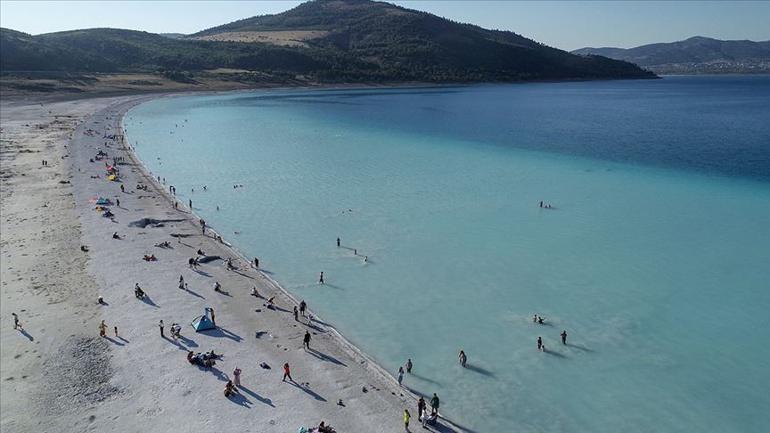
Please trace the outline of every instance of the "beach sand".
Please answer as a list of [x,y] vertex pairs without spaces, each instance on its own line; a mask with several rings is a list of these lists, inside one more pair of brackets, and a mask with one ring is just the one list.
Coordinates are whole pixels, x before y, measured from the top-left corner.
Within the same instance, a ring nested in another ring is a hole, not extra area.
[[[31,100],[2,102],[2,282],[0,366],[0,429],[4,432],[41,431],[213,431],[296,432],[300,426],[314,427],[322,420],[340,432],[403,432],[402,412],[407,407],[413,415],[412,430],[420,430],[413,393],[401,388],[372,361],[343,340],[333,328],[321,321],[294,321],[291,310],[296,301],[209,232],[203,236],[196,218],[182,202],[176,211],[170,198],[123,146],[102,136],[119,132],[119,119],[126,110],[149,96],[124,96],[39,104]],[[125,194],[120,192],[120,183],[106,181],[104,161],[88,162],[100,150],[127,159],[119,168]],[[200,352],[213,350],[225,356],[210,370],[188,364],[187,349]],[[197,273],[186,264],[199,248],[207,254],[233,259],[238,271],[228,271],[220,259],[202,265]],[[217,330],[196,333],[189,323],[209,306],[216,312]],[[224,385],[236,367],[242,369],[240,394],[228,399],[223,396]],[[110,206],[115,218],[103,217],[89,200],[97,195],[120,201],[120,206]],[[295,383],[282,383],[282,363],[289,362]],[[175,342],[168,331],[173,321],[182,325],[181,338]],[[149,294],[145,300],[137,299],[132,291],[136,282]],[[140,227],[128,225],[145,218],[166,222]],[[301,348],[306,329],[312,333],[311,351]],[[12,312],[17,312],[25,331],[13,330]],[[99,337],[98,324],[103,319],[108,327],[107,338]],[[266,309],[265,298],[275,296],[277,310]],[[180,274],[188,284],[188,291],[177,288]],[[150,263],[142,259],[144,254],[154,254],[159,260]],[[159,319],[165,322],[165,338],[160,338]],[[212,290],[216,280],[228,294]],[[254,285],[264,299],[249,295]],[[149,186],[147,191],[136,189],[138,182]],[[171,248],[153,246],[169,240]],[[96,304],[101,295],[106,305]],[[114,231],[123,239],[112,239]]]

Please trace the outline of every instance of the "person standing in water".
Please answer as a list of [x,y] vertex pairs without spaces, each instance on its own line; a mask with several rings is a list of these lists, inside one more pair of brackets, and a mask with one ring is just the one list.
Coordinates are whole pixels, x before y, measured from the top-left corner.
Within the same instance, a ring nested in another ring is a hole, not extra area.
[[467,357],[464,351],[465,350],[460,350],[458,357],[459,359],[460,364],[462,367],[466,367]]
[[439,398],[436,393],[434,393],[433,396],[430,401],[431,410],[432,410],[431,414],[438,414],[440,403],[440,402]]
[[567,345],[566,344],[567,335],[566,330],[563,330],[561,334],[560,334],[563,345]]
[[406,372],[410,374],[413,366],[412,360],[409,358],[406,364]]
[[192,200],[190,200],[192,199],[188,200],[188,206],[192,211]]
[[537,346],[538,350],[542,351],[544,346],[543,345],[542,339],[543,338],[539,337],[537,339]]
[[399,386],[402,386],[403,377],[404,375],[404,371],[403,367],[400,366],[398,372],[397,379]]
[[322,270],[320,273],[319,280],[319,284],[325,284],[324,279],[324,273]]
[[337,247],[340,247],[341,243],[341,241],[339,237],[337,237],[336,241]]

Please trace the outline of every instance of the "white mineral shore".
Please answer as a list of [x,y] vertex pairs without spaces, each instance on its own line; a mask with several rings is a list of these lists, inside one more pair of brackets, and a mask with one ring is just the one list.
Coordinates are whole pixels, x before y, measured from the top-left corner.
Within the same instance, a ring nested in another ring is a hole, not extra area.
[[[2,283],[0,310],[0,431],[5,432],[296,432],[300,426],[315,427],[322,420],[340,432],[402,432],[404,408],[412,413],[412,431],[420,430],[414,395],[399,386],[372,361],[343,340],[333,328],[321,321],[294,320],[292,310],[296,301],[210,233],[202,235],[197,219],[182,202],[176,211],[172,199],[118,140],[103,139],[104,134],[120,134],[120,117],[130,107],[152,97],[145,95],[49,102],[38,100],[3,101],[0,106],[2,201],[0,276]],[[225,355],[211,370],[192,365],[186,360],[187,349],[198,352],[214,350]],[[88,162],[100,150],[126,161],[119,166],[121,183],[106,180],[105,161]],[[227,271],[221,259],[201,265],[198,273],[186,264],[198,251],[233,259],[238,271]],[[189,323],[211,306],[216,313],[217,330],[196,333]],[[233,398],[223,397],[224,386],[236,367],[242,369],[240,392]],[[110,206],[115,218],[104,218],[89,199],[100,195],[121,204]],[[128,224],[146,218],[168,221],[159,226],[133,227]],[[295,383],[282,382],[282,364],[289,362]],[[174,321],[182,325],[181,338],[175,342],[168,331]],[[136,282],[150,295],[144,301],[136,298],[132,290]],[[312,333],[311,351],[301,348],[306,329]],[[275,295],[277,310],[266,309],[264,299]],[[98,325],[103,319],[108,327],[107,338],[99,337]],[[17,313],[24,330],[13,330],[12,312]],[[180,274],[188,285],[187,291],[177,288]],[[164,320],[166,337],[161,339],[158,321]],[[228,295],[212,290],[217,280]],[[150,263],[141,257],[153,253],[158,260]],[[255,285],[263,299],[249,295]],[[154,247],[169,240],[171,248]],[[444,425],[439,427],[443,432],[457,428]],[[137,189],[137,184],[149,185],[146,191]],[[96,304],[100,295],[106,304]]]

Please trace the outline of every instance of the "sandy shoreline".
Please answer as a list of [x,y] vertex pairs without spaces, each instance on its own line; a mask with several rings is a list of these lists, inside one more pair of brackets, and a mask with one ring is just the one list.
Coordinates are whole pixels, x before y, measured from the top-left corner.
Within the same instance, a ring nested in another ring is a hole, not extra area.
[[[386,372],[324,322],[296,323],[290,311],[296,301],[266,274],[254,271],[236,250],[200,233],[194,213],[174,209],[166,187],[155,182],[132,153],[101,135],[118,133],[121,116],[129,107],[160,95],[84,100],[38,105],[16,103],[3,105],[3,233],[2,422],[3,431],[125,431],[127,425],[142,431],[296,431],[301,426],[311,427],[323,420],[340,431],[402,431],[402,410],[407,407],[413,415],[412,429],[418,428],[414,395],[400,388]],[[73,287],[70,297],[51,306],[38,294],[22,289],[30,284],[16,275],[27,256],[17,256],[19,249],[34,252],[47,244],[55,257],[38,257],[25,271],[33,279],[41,267],[52,267],[67,279],[54,285]],[[56,132],[61,136],[36,154],[18,153],[6,159],[7,139],[28,146],[50,140],[41,135],[44,129],[27,126],[30,119],[71,112],[71,122]],[[29,179],[5,176],[8,171],[47,171],[40,159],[57,160],[55,186],[24,194]],[[119,183],[106,181],[103,161],[89,162],[99,149],[127,159],[119,168],[126,193],[120,193]],[[186,362],[186,348],[196,351],[214,350],[226,356],[212,371],[202,371]],[[240,271],[226,271],[221,260],[202,265],[199,273],[189,269],[186,262],[199,248],[209,254],[233,258]],[[49,209],[37,226],[19,227],[31,214],[40,213],[38,201],[55,202],[63,190],[67,214]],[[189,324],[206,306],[215,308],[218,330],[196,334]],[[242,369],[242,393],[231,401],[222,396],[223,385],[236,366]],[[30,234],[42,227],[59,234],[63,225],[73,230],[59,242],[29,243]],[[113,206],[114,222],[95,211],[89,200],[96,195],[120,200],[120,207]],[[163,319],[167,328],[178,321],[184,338],[177,342],[159,337],[158,321]],[[266,297],[276,295],[277,312],[264,308],[264,300],[248,295],[253,285]],[[142,219],[170,220],[161,227],[130,227],[128,223]],[[31,339],[12,329],[11,311],[17,311]],[[281,383],[281,365],[289,361],[296,384]],[[139,283],[150,296],[144,302],[133,297],[133,283]],[[106,320],[110,339],[98,339],[98,321]],[[311,351],[302,350],[302,337],[307,329],[312,334]],[[37,362],[24,361],[31,346],[36,350]],[[219,281],[228,296],[213,292],[213,281]],[[70,146],[66,147],[67,133],[79,122]],[[177,288],[180,273],[190,287],[185,291]],[[158,262],[144,262],[141,256],[154,253]],[[74,365],[99,370],[70,372]],[[171,241],[172,248],[153,247],[161,241]],[[109,305],[99,306],[94,300],[101,294]],[[148,191],[135,190],[138,183],[149,185]],[[273,367],[268,371],[259,367],[261,361]],[[79,245],[88,245],[88,253],[80,252]],[[119,337],[114,337],[113,326],[119,326]],[[110,238],[116,230],[124,239]],[[72,183],[57,183],[60,176]],[[73,395],[84,398],[52,398]],[[96,134],[83,134],[90,127]]]

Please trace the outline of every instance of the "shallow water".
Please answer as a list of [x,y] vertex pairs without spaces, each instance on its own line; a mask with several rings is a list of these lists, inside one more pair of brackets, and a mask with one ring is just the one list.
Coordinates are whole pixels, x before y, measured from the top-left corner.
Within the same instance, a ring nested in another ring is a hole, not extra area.
[[[271,91],[222,96],[166,98],[138,106],[126,116],[127,135],[148,167],[176,186],[183,203],[192,198],[195,211],[249,255],[258,257],[272,276],[393,373],[410,356],[416,367],[404,383],[419,392],[442,396],[442,412],[475,431],[568,432],[767,432],[770,332],[770,77],[759,77],[676,77],[662,80],[505,85],[403,90]],[[470,369],[457,366],[457,351],[468,353]],[[533,325],[530,318],[536,313],[546,316],[548,325]],[[549,351],[538,353],[534,342],[541,335]],[[558,342],[562,328],[570,334],[567,347]],[[539,209],[540,199],[552,204],[555,209]],[[315,283],[323,269],[328,284]]]

